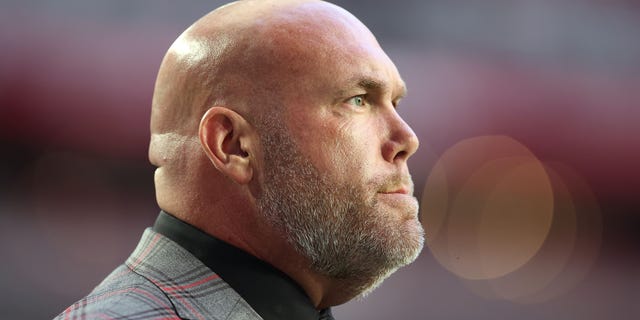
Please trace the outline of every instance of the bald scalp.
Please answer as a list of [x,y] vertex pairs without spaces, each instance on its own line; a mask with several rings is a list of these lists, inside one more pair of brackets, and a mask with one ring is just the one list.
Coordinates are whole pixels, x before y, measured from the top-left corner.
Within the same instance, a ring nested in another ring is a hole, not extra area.
[[235,2],[214,10],[197,21],[174,42],[163,59],[156,82],[152,105],[151,128],[152,135],[170,133],[191,137],[196,135],[199,121],[208,108],[218,105],[234,110],[251,122],[266,108],[278,107],[283,101],[283,92],[296,92],[294,87],[303,84],[296,79],[303,78],[311,58],[324,60],[327,56],[332,56],[336,46],[328,45],[344,42],[343,35],[335,30],[355,29],[367,29],[356,18],[342,8],[322,1],[306,0],[249,0]]

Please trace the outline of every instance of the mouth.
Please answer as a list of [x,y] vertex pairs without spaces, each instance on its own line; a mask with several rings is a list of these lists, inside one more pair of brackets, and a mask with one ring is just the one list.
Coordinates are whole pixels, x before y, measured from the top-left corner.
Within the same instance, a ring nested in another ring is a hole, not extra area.
[[407,195],[411,195],[413,192],[413,187],[410,183],[409,185],[393,186],[388,188],[382,189],[384,190],[379,191],[379,193],[384,194],[390,194]]
[[400,194],[405,195],[409,194],[409,188],[403,187],[401,188],[396,189],[392,190],[384,191],[379,192],[379,193],[384,194]]
[[407,219],[414,219],[417,215],[418,202],[413,193],[413,188],[411,184],[407,185],[397,186],[380,190],[377,194],[378,200],[387,205],[405,212]]

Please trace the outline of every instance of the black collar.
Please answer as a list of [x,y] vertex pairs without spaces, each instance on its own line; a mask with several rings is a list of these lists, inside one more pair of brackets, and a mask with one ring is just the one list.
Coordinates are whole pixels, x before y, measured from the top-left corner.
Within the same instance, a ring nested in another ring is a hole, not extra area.
[[165,212],[161,211],[153,227],[155,231],[171,239],[190,252],[225,281],[248,302],[251,307],[265,320],[282,320],[286,319],[303,320],[333,319],[329,308],[318,312],[312,304],[305,292],[291,279],[286,275],[263,261],[186,223]]

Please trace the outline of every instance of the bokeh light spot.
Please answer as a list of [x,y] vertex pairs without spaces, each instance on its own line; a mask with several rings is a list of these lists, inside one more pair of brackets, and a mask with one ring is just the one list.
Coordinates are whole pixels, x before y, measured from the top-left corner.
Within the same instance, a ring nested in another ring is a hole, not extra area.
[[533,257],[544,242],[551,225],[553,209],[553,194],[550,182],[542,164],[528,149],[514,139],[503,136],[483,136],[464,140],[447,150],[435,165],[424,189],[421,214],[427,230],[428,244],[435,258],[448,270],[465,279],[493,279],[517,270]]
[[506,136],[482,136],[463,140],[445,151],[434,166],[426,182],[421,201],[421,217],[427,232],[428,245],[435,259],[445,268],[460,278],[473,293],[486,298],[508,300],[520,303],[538,303],[552,299],[573,289],[587,274],[599,251],[602,234],[602,218],[596,198],[585,180],[571,168],[559,163],[543,163],[521,143]]

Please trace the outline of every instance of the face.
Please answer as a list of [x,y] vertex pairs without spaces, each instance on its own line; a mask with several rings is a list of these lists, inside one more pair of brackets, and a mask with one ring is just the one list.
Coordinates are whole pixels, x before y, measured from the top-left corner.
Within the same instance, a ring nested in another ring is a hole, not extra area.
[[406,162],[418,147],[417,137],[399,115],[396,108],[405,91],[404,85],[395,67],[367,30],[365,36],[346,39],[350,46],[340,39],[340,45],[323,46],[329,48],[341,48],[331,53],[315,52],[304,58],[304,79],[290,79],[299,85],[284,98],[284,111],[272,113],[262,123],[262,136],[265,154],[262,194],[258,201],[258,207],[276,226],[280,227],[297,249],[310,260],[313,268],[318,272],[336,278],[351,280],[359,291],[370,289],[396,269],[413,261],[422,249],[424,239],[423,230],[418,220],[418,206]]

